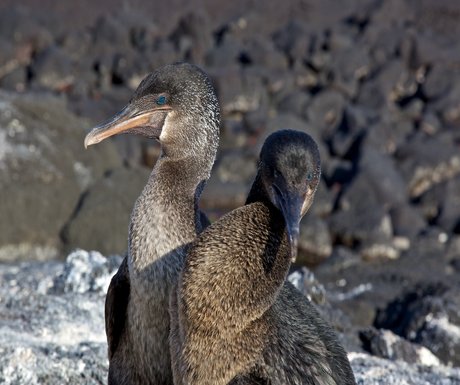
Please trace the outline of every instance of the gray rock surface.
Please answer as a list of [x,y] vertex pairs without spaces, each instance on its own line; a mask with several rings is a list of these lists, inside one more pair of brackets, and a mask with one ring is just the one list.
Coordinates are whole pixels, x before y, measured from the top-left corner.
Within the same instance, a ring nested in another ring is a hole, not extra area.
[[130,215],[135,202],[146,183],[150,173],[150,169],[137,167],[132,169],[120,167],[99,180],[91,186],[81,200],[79,209],[62,233],[67,249],[72,249],[82,244],[86,248],[98,250],[105,254],[121,253],[127,250],[128,230]]
[[8,385],[24,384],[100,384],[106,382],[108,363],[106,356],[107,352],[104,325],[104,298],[111,277],[122,260],[118,256],[107,259],[97,252],[88,253],[78,250],[69,255],[65,264],[54,262],[41,263],[37,262],[0,266],[0,383]]
[[349,357],[355,376],[358,385],[456,385],[460,384],[460,369],[454,369],[443,366],[435,367],[430,367],[418,365],[412,365],[399,361],[392,361],[376,357],[361,353],[350,353]]
[[12,261],[35,254],[35,257],[56,257],[61,243],[59,233],[71,216],[84,190],[107,170],[120,165],[120,159],[112,143],[107,143],[97,152],[84,151],[83,140],[88,123],[68,111],[64,102],[55,97],[42,95],[36,97],[11,94],[1,92],[0,97],[0,189],[2,193],[0,205],[0,260]]
[[[108,367],[103,313],[105,292],[111,277],[121,261],[120,257],[104,258],[100,253],[77,250],[68,256],[65,263],[53,262],[31,262],[12,265],[0,265],[0,384],[11,385],[60,384],[64,383],[81,384],[105,384]],[[423,385],[427,384],[454,385],[460,384],[460,369],[447,368],[439,365],[431,366],[411,365],[398,361],[393,362],[361,353],[349,353],[358,384],[374,385]],[[312,299],[317,303],[324,303],[324,290],[311,273],[304,271],[295,274],[290,278],[307,296],[310,291],[316,293]]]

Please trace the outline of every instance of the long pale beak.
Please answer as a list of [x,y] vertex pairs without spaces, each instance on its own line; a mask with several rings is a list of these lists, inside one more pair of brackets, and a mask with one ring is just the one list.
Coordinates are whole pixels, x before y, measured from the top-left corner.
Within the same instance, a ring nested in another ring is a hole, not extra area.
[[84,143],[85,148],[91,145],[96,144],[111,136],[123,133],[134,133],[149,137],[150,138],[159,138],[163,124],[167,114],[172,108],[165,106],[147,111],[140,111],[131,105],[128,105],[108,121],[92,129],[85,138]]
[[299,222],[300,224],[302,206],[305,198],[297,194],[293,193],[286,192],[280,196],[278,201],[282,211],[285,220],[287,233],[289,240],[291,252],[291,258],[293,262],[296,259],[298,250],[299,230]]

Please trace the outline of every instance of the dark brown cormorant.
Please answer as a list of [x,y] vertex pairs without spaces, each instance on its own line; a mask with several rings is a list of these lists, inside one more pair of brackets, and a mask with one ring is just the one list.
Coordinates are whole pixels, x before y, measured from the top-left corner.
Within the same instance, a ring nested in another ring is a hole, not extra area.
[[174,64],[162,68],[150,74],[142,81],[128,105],[110,121],[92,130],[85,139],[85,146],[97,143],[110,136],[121,133],[135,133],[159,140],[162,152],[141,195],[137,200],[131,216],[128,244],[128,254],[111,282],[106,299],[106,330],[108,342],[109,368],[109,384],[151,384],[160,385],[173,383],[169,350],[169,315],[168,308],[170,291],[183,265],[184,245],[192,241],[203,228],[203,216],[197,208],[197,203],[205,182],[209,178],[218,145],[219,131],[219,106],[214,89],[209,79],[201,69],[189,64]]
[[331,327],[324,321],[311,303],[285,279],[292,259],[296,255],[300,220],[312,203],[320,176],[320,157],[316,143],[305,133],[289,130],[273,133],[266,141],[261,151],[258,172],[247,200],[246,205],[229,213],[203,231],[191,245],[181,274],[171,296],[171,352],[175,384],[199,385],[256,384],[287,385],[291,384],[342,385],[355,384],[354,376],[345,352]]

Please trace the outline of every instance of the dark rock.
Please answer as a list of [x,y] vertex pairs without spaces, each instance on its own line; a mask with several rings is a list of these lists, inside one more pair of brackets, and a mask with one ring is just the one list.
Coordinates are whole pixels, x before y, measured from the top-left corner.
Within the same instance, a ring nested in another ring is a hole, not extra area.
[[424,104],[422,100],[415,98],[413,99],[412,99],[402,108],[401,112],[403,116],[414,122],[419,123],[422,117],[424,109]]
[[449,92],[453,84],[452,79],[453,74],[451,69],[442,62],[436,62],[426,76],[426,79],[422,86],[423,94],[429,99],[435,99],[440,97],[444,95]]
[[359,105],[372,110],[380,110],[383,106],[387,105],[387,96],[381,88],[378,82],[374,79],[373,79],[366,82],[361,86],[358,94],[357,99]]
[[321,132],[322,137],[328,137],[342,122],[345,105],[345,98],[341,93],[331,90],[327,90],[318,94],[312,101],[308,109],[308,119],[311,125]]
[[323,174],[329,185],[338,184],[344,184],[350,182],[352,178],[355,173],[354,166],[352,162],[348,160],[343,160],[339,158],[331,158],[323,167]]
[[119,168],[114,170],[107,176],[99,180],[92,186],[88,190],[80,202],[78,211],[66,226],[63,235],[67,248],[72,249],[78,247],[83,247],[90,250],[100,250],[107,254],[123,254],[127,248],[127,238],[130,215],[135,202],[146,183],[149,173],[149,169],[139,168],[133,169]]
[[282,97],[277,106],[277,110],[282,113],[292,113],[300,117],[304,115],[308,104],[311,98],[305,91],[296,90]]
[[293,65],[296,62],[302,62],[307,59],[313,48],[314,41],[313,43],[314,36],[308,31],[308,27],[303,23],[292,21],[285,26],[273,35],[273,40],[276,47],[286,55]]
[[414,132],[414,122],[400,114],[399,114],[385,110],[382,113],[382,118],[370,126],[364,139],[366,143],[364,145],[368,143],[373,147],[383,153],[394,154],[400,146],[405,145],[408,137]]
[[48,28],[44,26],[40,19],[43,15],[43,11],[33,14],[29,8],[14,6],[7,9],[3,9],[0,13],[0,36],[4,39],[20,46],[30,45],[32,51],[36,53],[40,52],[52,44],[53,40],[53,36]]
[[444,124],[448,127],[457,127],[460,122],[460,84],[457,82],[455,82],[450,92],[444,97],[435,103],[435,107],[439,112],[442,120]]
[[65,34],[60,45],[60,49],[72,60],[84,60],[85,55],[87,55],[91,45],[92,41],[92,37],[89,31],[70,31]]
[[31,69],[33,76],[34,83],[42,87],[57,91],[63,91],[72,86],[77,80],[74,75],[72,64],[66,53],[62,52],[59,48],[53,46],[40,53],[34,61]]
[[280,113],[268,119],[265,134],[265,136],[261,136],[258,143],[259,150],[265,140],[266,136],[278,130],[283,129],[292,129],[306,132],[314,138],[318,145],[320,152],[322,162],[328,160],[328,151],[323,142],[320,138],[321,132],[318,127],[292,114]]
[[54,98],[42,95],[30,96],[16,96],[1,94],[0,135],[0,182],[3,199],[0,205],[0,217],[9,219],[3,222],[0,234],[0,259],[12,260],[22,257],[30,257],[35,250],[41,258],[55,256],[60,245],[59,232],[71,216],[78,202],[81,193],[96,179],[109,169],[118,165],[120,161],[112,143],[105,143],[95,151],[85,151],[83,145],[86,122],[77,118],[67,111],[65,104]]
[[318,264],[329,257],[332,251],[332,241],[327,224],[321,219],[310,214],[305,217],[301,222],[300,226],[299,253],[296,262],[301,265],[313,266]]
[[240,52],[242,52],[243,47],[242,43],[238,41],[233,38],[226,38],[222,43],[218,45],[213,47],[207,52],[205,60],[207,66],[213,68],[226,67],[230,67],[237,64],[238,59]]
[[4,90],[22,92],[25,90],[27,81],[27,71],[25,67],[21,66],[14,66],[17,68],[11,69],[11,71],[9,67],[7,72],[2,76],[0,76],[0,87]]
[[439,359],[425,347],[412,343],[398,336],[389,330],[377,330],[373,328],[368,328],[360,333],[360,336],[367,351],[376,356],[396,361],[397,360],[406,362],[410,364],[418,364],[432,366],[438,366],[440,363]]
[[367,118],[364,112],[357,108],[347,106],[344,112],[343,120],[336,130],[329,139],[332,150],[335,155],[349,159],[356,159],[358,155],[360,141],[363,137],[367,124]]
[[207,14],[203,12],[199,12],[195,10],[183,15],[176,28],[171,35],[170,38],[174,43],[179,53],[179,55],[183,60],[198,63],[203,63],[205,54],[212,46],[211,25]]
[[456,260],[460,261],[460,235],[455,235],[450,238],[446,251],[445,256],[446,260],[450,261],[451,262]]
[[[242,114],[236,114],[232,116],[223,119],[221,124],[220,139],[220,149],[223,151],[228,150],[230,151],[236,148],[244,148],[251,144],[252,136],[252,131],[259,131],[259,133],[264,131],[265,123],[265,116],[260,120],[256,118],[253,122],[250,118],[248,122],[244,122]],[[254,150],[254,154],[258,151]],[[257,110],[253,112],[259,111]]]
[[341,197],[339,203],[340,210],[333,213],[329,219],[330,228],[333,238],[348,246],[353,247],[360,246],[361,253],[365,258],[372,259],[383,257],[393,259],[399,257],[399,252],[394,246],[392,242],[393,231],[390,217],[372,189],[373,180],[367,175],[363,173],[358,175],[351,184],[345,191]]
[[259,109],[266,104],[267,96],[265,88],[263,87],[262,80],[257,72],[251,72],[250,68],[245,69],[241,69],[236,66],[212,69],[211,74],[216,86],[223,113],[228,114],[234,112],[244,112],[253,111]]
[[242,182],[247,184],[252,183],[257,171],[256,158],[248,154],[242,154],[240,150],[239,152],[233,152],[227,153],[220,158],[218,162],[214,167],[214,172],[219,179],[219,180],[225,183],[228,182]]
[[412,198],[417,198],[432,187],[437,184],[452,178],[460,172],[460,156],[458,150],[452,143],[447,136],[444,141],[439,138],[425,137],[421,135],[417,135],[410,141],[400,147],[396,155],[403,175],[408,182],[409,196]]
[[320,265],[315,269],[315,273],[321,276],[322,272],[339,276],[341,271],[343,270],[361,263],[362,260],[358,254],[353,252],[352,250],[343,246],[338,246],[333,248],[332,252],[329,258]]
[[363,84],[360,90],[358,97],[359,104],[363,105],[369,108],[380,110],[384,107],[403,98],[412,96],[417,91],[417,84],[414,78],[407,71],[403,64],[400,60],[392,60],[385,65],[377,74],[373,79]]
[[412,205],[401,203],[397,204],[390,209],[390,214],[394,233],[396,236],[400,236],[407,237],[411,239],[415,238],[427,225],[424,219],[416,209]]
[[408,28],[406,32],[402,38],[399,48],[399,54],[408,69],[412,71],[415,71],[420,68],[423,67],[423,63],[420,59],[417,48],[418,48],[416,36],[416,32],[412,29]]
[[26,44],[19,46],[12,45],[12,42],[0,39],[0,86],[5,89],[20,91],[24,91],[27,80],[26,66],[30,64],[32,53],[32,48],[30,44]]
[[441,127],[441,123],[439,119],[435,114],[428,112],[424,114],[420,123],[420,128],[425,134],[430,135],[434,135],[439,132],[439,131]]
[[106,14],[97,20],[93,28],[92,32],[94,44],[97,46],[100,45],[100,46],[104,45],[115,46],[119,49],[125,49],[131,45],[130,37],[129,32],[117,19],[116,15],[110,14]]
[[249,64],[261,67],[266,67],[275,70],[286,70],[288,66],[287,58],[273,46],[272,42],[264,37],[258,35],[246,41],[243,47],[243,51],[240,54],[239,59],[244,61],[242,64]]
[[315,197],[315,203],[309,210],[309,212],[316,216],[323,218],[328,216],[332,212],[336,194],[334,191],[328,189],[326,184],[323,179],[321,179],[316,192]]
[[[247,139],[246,143],[251,151],[250,145],[257,141],[257,137],[264,133],[266,128],[268,119],[267,112],[264,107],[263,108],[245,113],[242,119],[242,122],[244,126],[244,129],[247,134]],[[256,158],[259,154],[253,153]]]
[[390,329],[409,340],[417,343],[426,347],[438,357],[443,363],[451,365],[459,365],[460,339],[460,312],[459,299],[456,293],[457,288],[448,289],[444,284],[417,286],[414,291],[409,292],[404,296],[389,304],[387,308],[380,312],[376,319],[375,326]]
[[371,194],[375,195],[378,202],[382,205],[389,206],[406,201],[406,185],[402,176],[396,167],[394,160],[387,155],[374,150],[369,147],[365,147],[362,152],[359,162],[360,171],[365,174],[369,182],[368,190]]
[[442,197],[440,204],[440,214],[436,221],[438,225],[449,233],[454,232],[458,234],[460,233],[460,177],[458,174],[455,178],[446,182],[445,193]]
[[[368,52],[367,48],[364,46],[359,46],[351,50],[347,43],[345,46],[339,49],[333,49],[336,47],[332,47],[332,71],[334,75],[333,83],[338,89],[343,91],[350,98],[356,97],[359,86],[359,82],[364,80],[370,74],[370,66]],[[354,40],[350,39],[351,43]]]
[[394,24],[390,24],[386,19],[383,23],[370,23],[364,32],[362,45],[369,48],[370,66],[370,74],[373,75],[383,68],[387,62],[395,56],[401,41],[401,36],[404,32],[404,29],[400,26]]
[[412,385],[427,385],[432,384],[455,385],[460,381],[460,371],[456,368],[449,368],[445,366],[429,367],[422,365],[413,365],[400,361],[391,361],[365,354],[359,353],[352,353],[349,356],[357,384],[376,385],[399,385],[403,384]]
[[214,174],[213,174],[207,184],[200,199],[200,206],[205,209],[206,212],[216,213],[216,215],[211,215],[212,219],[217,219],[225,212],[229,211],[241,206],[245,203],[250,186],[249,184],[241,182],[223,182]]

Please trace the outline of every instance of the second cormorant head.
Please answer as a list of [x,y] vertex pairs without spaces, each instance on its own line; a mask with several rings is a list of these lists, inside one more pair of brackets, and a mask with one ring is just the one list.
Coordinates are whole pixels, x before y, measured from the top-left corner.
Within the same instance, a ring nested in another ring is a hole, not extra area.
[[123,133],[134,133],[159,140],[164,150],[174,156],[191,155],[204,151],[213,156],[217,148],[219,132],[219,104],[213,87],[207,75],[200,68],[184,62],[165,66],[146,76],[138,87],[129,103],[109,121],[93,129],[85,138],[85,147],[98,143],[111,136]]
[[273,205],[281,211],[285,220],[291,248],[291,255],[294,260],[296,256],[299,232],[299,221],[307,211],[312,203],[320,179],[321,171],[320,157],[318,147],[314,140],[307,133],[291,130],[281,130],[270,135],[266,140],[261,150],[259,168],[262,184],[266,194]]

